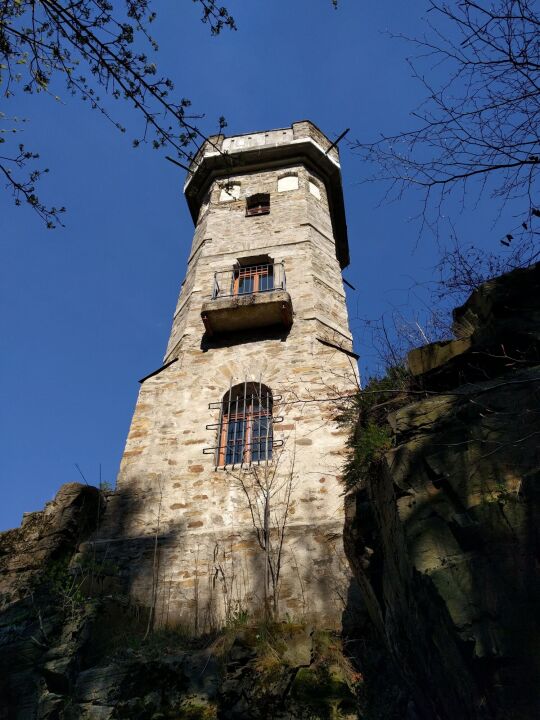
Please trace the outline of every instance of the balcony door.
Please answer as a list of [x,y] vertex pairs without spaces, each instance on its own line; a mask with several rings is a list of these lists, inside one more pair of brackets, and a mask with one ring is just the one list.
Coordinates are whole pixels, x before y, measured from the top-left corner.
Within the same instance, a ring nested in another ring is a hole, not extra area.
[[265,265],[249,266],[236,268],[234,272],[233,283],[233,295],[242,295],[274,290],[274,268],[273,264],[267,264]]

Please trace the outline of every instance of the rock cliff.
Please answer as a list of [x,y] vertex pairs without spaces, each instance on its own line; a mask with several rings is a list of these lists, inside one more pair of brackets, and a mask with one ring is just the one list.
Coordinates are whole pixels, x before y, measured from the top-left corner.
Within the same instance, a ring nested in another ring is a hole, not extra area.
[[0,719],[7,720],[13,718],[59,717],[58,710],[63,703],[62,695],[69,691],[70,680],[79,669],[79,647],[85,643],[90,629],[86,614],[73,611],[82,604],[79,577],[68,574],[68,567],[79,544],[96,528],[101,508],[100,492],[95,488],[72,483],[62,486],[55,499],[43,511],[26,514],[21,527],[0,534]]
[[[362,590],[369,620],[399,671],[399,676],[411,694],[418,717],[443,720],[493,718],[522,720],[538,716],[540,655],[538,562],[539,558],[540,469],[540,270],[540,266],[516,271],[481,286],[454,315],[455,340],[414,350],[409,356],[410,380],[392,397],[387,392],[374,415],[380,432],[382,453],[371,453],[371,462],[351,463],[345,534],[346,551]],[[370,419],[370,410],[360,415],[353,445],[361,448]]]

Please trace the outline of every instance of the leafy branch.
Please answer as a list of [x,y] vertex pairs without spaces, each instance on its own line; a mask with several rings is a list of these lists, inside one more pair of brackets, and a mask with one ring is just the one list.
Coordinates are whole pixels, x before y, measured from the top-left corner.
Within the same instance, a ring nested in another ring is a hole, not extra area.
[[[124,134],[127,130],[112,114],[105,99],[127,101],[142,119],[142,131],[133,140],[134,147],[146,142],[156,150],[166,146],[184,161],[190,163],[208,138],[197,123],[202,115],[188,115],[190,101],[178,95],[170,78],[160,74],[152,56],[158,49],[157,43],[150,33],[150,27],[156,17],[149,0],[127,0],[115,6],[108,0],[0,0],[0,85],[4,99],[13,99],[19,90],[30,95],[45,93],[60,101],[51,89],[61,80],[70,94],[87,102]],[[54,227],[64,209],[46,206],[36,194],[35,183],[46,170],[27,167],[40,156],[18,143],[18,147],[1,153],[0,167],[6,186],[11,192],[17,205],[25,201],[35,210],[48,227]],[[212,34],[217,36],[224,28],[237,29],[234,20],[226,8],[218,5],[215,0],[194,0],[202,9],[202,21],[209,26]],[[9,138],[21,131],[13,126],[0,134],[0,142],[9,148]],[[226,123],[221,117],[218,124],[220,132]]]

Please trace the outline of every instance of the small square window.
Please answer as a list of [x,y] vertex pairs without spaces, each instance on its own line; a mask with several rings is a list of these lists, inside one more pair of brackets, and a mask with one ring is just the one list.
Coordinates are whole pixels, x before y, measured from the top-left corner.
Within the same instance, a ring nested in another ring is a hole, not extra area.
[[267,193],[260,193],[246,198],[246,216],[251,216],[268,214],[270,211],[270,195]]

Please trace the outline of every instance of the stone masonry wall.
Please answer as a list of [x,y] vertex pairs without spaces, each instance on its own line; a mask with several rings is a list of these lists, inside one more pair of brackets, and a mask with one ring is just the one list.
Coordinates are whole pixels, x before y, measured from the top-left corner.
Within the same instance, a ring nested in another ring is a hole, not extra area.
[[[274,450],[272,467],[277,467],[277,493],[273,499],[273,541],[287,511],[279,585],[279,611],[295,617],[318,616],[330,625],[339,624],[350,578],[341,547],[343,513],[340,480],[347,433],[335,422],[336,397],[352,392],[357,384],[356,365],[351,355],[319,342],[318,337],[350,351],[352,344],[324,183],[310,170],[298,164],[265,172],[232,175],[225,181],[214,181],[200,211],[187,270],[175,315],[165,361],[171,364],[142,384],[116,487],[98,545],[109,555],[121,559],[132,593],[143,603],[155,602],[158,623],[182,619],[202,631],[236,612],[262,606],[264,556],[257,539],[253,517],[241,482],[252,482],[254,476],[236,469],[216,470],[214,456],[202,451],[215,446],[219,410],[209,409],[209,404],[219,402],[231,386],[245,381],[262,382],[275,394],[274,415],[284,419],[274,426],[274,438],[284,445]],[[266,254],[285,265],[294,314],[292,328],[266,328],[235,336],[207,338],[200,315],[201,304],[211,296],[214,272],[231,268],[238,259]],[[245,215],[246,195],[270,192],[270,214],[251,218]],[[277,179],[287,173],[298,174],[299,189],[277,192]],[[219,200],[224,182],[240,183],[240,199],[224,202]],[[319,188],[320,199],[309,191],[309,180]],[[290,507],[286,508],[285,498],[288,487],[292,487]]]

